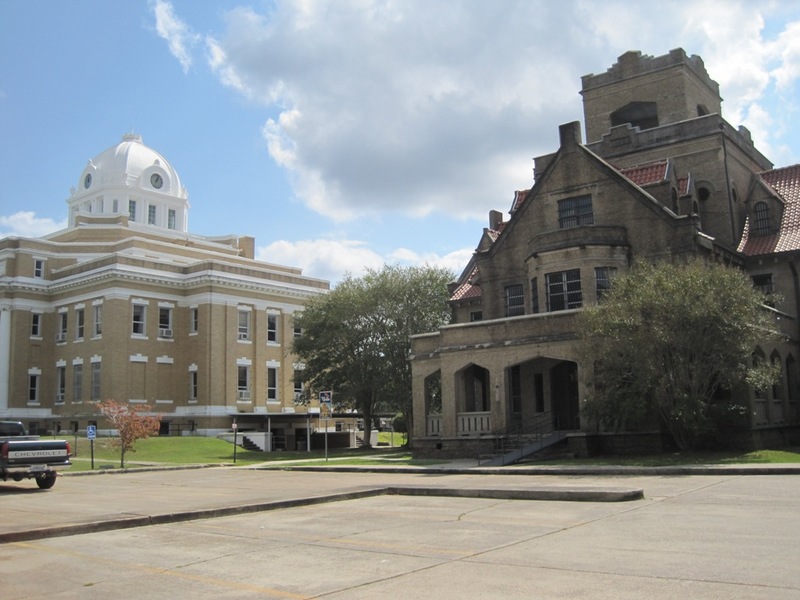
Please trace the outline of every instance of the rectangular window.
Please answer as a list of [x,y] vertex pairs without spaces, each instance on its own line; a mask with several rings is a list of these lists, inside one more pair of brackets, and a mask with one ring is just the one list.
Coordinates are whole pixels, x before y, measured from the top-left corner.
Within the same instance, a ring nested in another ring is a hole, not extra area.
[[531,294],[532,314],[538,314],[540,310],[539,301],[538,278],[533,278],[531,281]]
[[276,401],[278,397],[278,392],[277,383],[278,379],[277,374],[277,368],[267,368],[267,402]]
[[547,307],[548,311],[555,311],[578,308],[582,307],[582,297],[580,275],[580,269],[546,274],[547,298]]
[[769,297],[773,295],[775,290],[772,274],[768,272],[768,274],[753,275],[752,278],[753,286],[767,296],[766,304],[774,308],[774,299]]
[[250,392],[250,370],[248,366],[239,365],[237,369],[237,400],[242,401],[248,401],[251,399]]
[[37,374],[29,374],[28,403],[32,403],[37,404],[39,401],[39,388],[40,376]]
[[198,395],[198,375],[197,371],[189,371],[189,401],[197,401]]
[[83,399],[83,383],[82,379],[83,373],[83,364],[73,364],[73,402],[80,403]]
[[67,320],[68,316],[66,311],[58,313],[58,320],[59,324],[58,331],[56,335],[56,342],[62,343],[66,341],[67,331]]
[[112,212],[116,214],[117,213],[119,212],[119,200],[117,199],[113,199],[112,204]]
[[471,312],[470,313],[470,322],[482,321],[482,311],[473,311]]
[[31,337],[41,337],[42,317],[42,313],[31,313]]
[[146,329],[146,305],[140,304],[133,304],[132,307],[133,311],[132,322],[132,334],[141,336],[145,335]]
[[159,306],[159,337],[169,339],[173,337],[172,319],[173,309],[170,307]]
[[136,222],[136,201],[134,200],[129,200],[129,220],[132,221]]
[[80,340],[84,338],[85,320],[85,312],[83,308],[78,308],[80,309],[76,309],[76,334],[75,336],[76,340]]
[[593,220],[592,201],[590,195],[586,195],[562,200],[558,201],[558,209],[559,227],[562,229],[584,225],[593,225]]
[[250,340],[250,311],[240,309],[238,312],[238,340]]
[[102,304],[98,304],[93,306],[93,336],[97,337],[101,336],[102,332]]
[[294,396],[296,402],[302,400],[304,390],[303,377],[303,369],[294,369]]
[[168,212],[168,225],[167,223],[168,228],[173,230],[176,229],[176,211],[173,209],[169,209]]
[[518,414],[522,412],[522,384],[521,367],[517,365],[509,369],[509,382],[510,394],[512,413]]
[[302,328],[297,326],[294,326],[293,330],[293,334],[295,338],[299,338],[302,337]]
[[199,329],[199,313],[198,308],[190,308],[190,333],[197,333]]
[[44,259],[34,259],[34,278],[44,278],[45,263]]
[[66,384],[66,366],[58,366],[56,376],[57,384],[57,388],[55,400],[55,404],[63,404],[65,400]]
[[267,342],[278,343],[278,315],[272,314],[267,314]]
[[612,282],[616,272],[616,267],[595,267],[596,300],[600,300],[605,293],[611,288]]
[[101,401],[101,362],[93,362],[91,365],[91,401]]
[[148,208],[148,221],[147,221],[149,225],[155,225],[156,223],[156,206],[152,205],[149,205]]
[[520,283],[505,287],[505,297],[506,315],[507,317],[520,315],[524,315],[524,296],[523,287]]

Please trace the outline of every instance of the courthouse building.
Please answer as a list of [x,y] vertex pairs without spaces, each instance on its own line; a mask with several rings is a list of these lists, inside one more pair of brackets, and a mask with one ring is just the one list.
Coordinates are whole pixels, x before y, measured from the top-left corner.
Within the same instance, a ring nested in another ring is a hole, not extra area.
[[303,391],[296,372],[303,368],[290,353],[294,337],[302,333],[293,326],[293,317],[311,297],[329,291],[329,282],[303,276],[300,269],[254,260],[255,240],[248,236],[205,237],[188,232],[189,196],[172,164],[135,135],[125,135],[121,142],[87,162],[68,198],[68,228],[40,238],[8,237],[0,240],[0,418],[22,420],[33,432],[84,430],[89,423],[105,427],[95,403],[107,399],[133,404],[147,404],[162,416],[162,434],[213,434],[230,429],[235,418],[240,430],[272,430],[277,444],[293,448],[305,439],[314,407],[298,402]]
[[536,158],[532,188],[515,193],[507,218],[493,210],[471,260],[451,290],[453,323],[412,339],[414,448],[417,455],[475,455],[518,432],[543,434],[582,432],[581,399],[589,395],[591,366],[582,364],[575,319],[583,306],[597,301],[616,275],[627,271],[634,261],[696,256],[716,257],[747,270],[756,284],[779,299],[772,310],[784,338],[753,349],[755,356],[779,365],[783,377],[765,394],[746,390],[742,399],[750,408],[749,441],[755,445],[787,440],[798,431],[798,382],[800,286],[800,165],[777,168],[756,148],[746,128],[735,128],[722,118],[719,85],[710,78],[701,59],[677,49],[657,58],[629,51],[604,73],[581,78],[586,141],[577,122],[560,126],[560,146],[555,153]]

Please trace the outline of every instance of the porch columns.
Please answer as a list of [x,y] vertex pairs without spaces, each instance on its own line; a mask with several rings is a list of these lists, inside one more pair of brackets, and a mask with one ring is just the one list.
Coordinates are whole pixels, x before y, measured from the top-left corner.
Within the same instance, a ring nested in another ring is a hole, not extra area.
[[502,364],[493,366],[490,370],[490,395],[491,429],[493,433],[505,430],[508,426],[507,422],[508,408],[508,385],[506,379],[506,367]]

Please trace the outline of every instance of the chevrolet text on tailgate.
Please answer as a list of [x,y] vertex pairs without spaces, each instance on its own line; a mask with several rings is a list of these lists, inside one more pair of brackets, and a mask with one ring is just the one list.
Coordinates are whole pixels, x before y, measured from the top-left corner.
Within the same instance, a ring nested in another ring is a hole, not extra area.
[[36,436],[27,436],[22,422],[12,421],[0,421],[0,479],[19,481],[26,478],[34,478],[38,486],[43,489],[50,489],[55,483],[58,469],[70,467],[70,447],[68,442],[64,440],[43,440]]

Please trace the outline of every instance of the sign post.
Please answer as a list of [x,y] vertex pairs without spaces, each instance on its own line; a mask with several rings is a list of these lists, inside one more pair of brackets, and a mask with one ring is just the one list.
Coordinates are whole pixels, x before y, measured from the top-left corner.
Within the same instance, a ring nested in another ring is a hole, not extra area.
[[321,391],[319,394],[320,410],[320,414],[325,420],[325,460],[328,461],[328,422],[332,416],[332,391]]
[[233,431],[234,435],[234,439],[233,460],[234,464],[236,464],[237,456],[237,443],[238,431],[238,427],[235,417],[232,426]]
[[91,469],[94,470],[94,441],[96,438],[96,425],[87,425],[87,438],[90,442],[91,458]]

